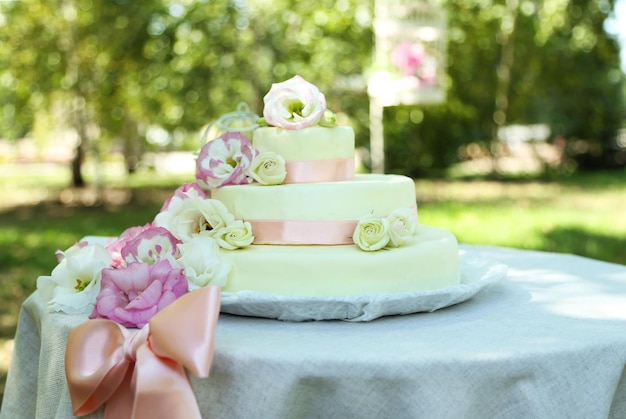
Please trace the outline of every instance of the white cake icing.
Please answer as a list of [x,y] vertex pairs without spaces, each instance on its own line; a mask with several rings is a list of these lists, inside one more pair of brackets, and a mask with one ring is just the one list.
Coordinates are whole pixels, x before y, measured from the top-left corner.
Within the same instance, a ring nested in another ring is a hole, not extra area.
[[[212,198],[220,200],[235,217],[251,223],[256,237],[255,244],[334,244],[327,242],[320,242],[313,238],[267,240],[255,233],[255,224],[260,222],[275,221],[305,222],[310,221],[351,221],[351,229],[342,243],[352,243],[352,232],[358,220],[369,213],[385,217],[398,208],[416,208],[415,183],[408,177],[397,175],[384,175],[362,174],[349,181],[302,184],[287,184],[268,187],[257,184],[226,186],[212,191]],[[339,226],[332,223],[315,225],[315,228],[335,229]]]
[[455,237],[450,233],[441,229],[423,225],[418,227],[418,232],[410,242],[401,247],[375,252],[364,252],[354,245],[328,246],[286,246],[254,245],[234,251],[223,251],[221,255],[234,266],[222,291],[233,292],[247,290],[287,295],[314,296],[349,295],[376,293],[405,293],[432,290],[458,284],[460,276],[458,246]]
[[351,127],[313,127],[297,130],[289,130],[273,127],[261,127],[254,131],[252,143],[255,149],[261,151],[273,151],[280,155],[286,160],[350,159],[354,159],[355,136]]

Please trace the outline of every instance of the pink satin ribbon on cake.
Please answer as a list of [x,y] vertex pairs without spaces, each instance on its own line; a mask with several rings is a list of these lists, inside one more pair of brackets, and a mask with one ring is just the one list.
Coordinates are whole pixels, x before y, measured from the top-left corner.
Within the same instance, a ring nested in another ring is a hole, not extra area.
[[[248,220],[254,233],[255,238],[254,244],[312,244],[329,245],[352,244],[354,231],[358,223],[358,220],[342,220],[336,221],[314,220]],[[418,220],[417,206],[413,206],[415,221]]]
[[284,183],[301,183],[324,182],[348,180],[354,177],[355,167],[354,158],[348,159],[331,159],[309,160],[289,160],[285,163],[287,174]]
[[104,419],[132,418],[145,419],[157,417],[201,419],[201,414],[184,369],[199,377],[208,377],[213,357],[213,339],[220,308],[220,287],[208,286],[196,290],[182,296],[153,317],[147,326],[133,332],[114,322],[106,319],[89,320],[71,330],[68,339],[65,357],[65,368],[74,414],[80,416],[88,414],[105,405]]
[[254,244],[324,244],[328,245],[347,244],[353,243],[352,237],[358,221],[332,221],[268,220],[250,220],[251,227],[255,237]]

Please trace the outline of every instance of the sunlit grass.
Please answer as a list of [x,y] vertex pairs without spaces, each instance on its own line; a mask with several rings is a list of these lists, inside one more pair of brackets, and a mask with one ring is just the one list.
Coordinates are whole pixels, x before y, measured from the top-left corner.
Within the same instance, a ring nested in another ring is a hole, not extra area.
[[590,214],[581,218],[581,210],[555,206],[548,206],[531,209],[518,206],[512,203],[472,205],[469,211],[467,205],[456,203],[436,203],[421,206],[420,219],[422,223],[440,226],[448,229],[455,233],[461,243],[480,244],[551,251],[565,253],[572,253],[603,260],[626,264],[626,226],[623,219],[617,219],[617,209],[608,210]]
[[550,251],[576,254],[626,265],[626,174],[620,171],[587,175],[583,174],[557,181],[496,182],[492,181],[450,182],[418,180],[416,185],[421,223],[440,226],[451,230],[462,243],[491,245]]

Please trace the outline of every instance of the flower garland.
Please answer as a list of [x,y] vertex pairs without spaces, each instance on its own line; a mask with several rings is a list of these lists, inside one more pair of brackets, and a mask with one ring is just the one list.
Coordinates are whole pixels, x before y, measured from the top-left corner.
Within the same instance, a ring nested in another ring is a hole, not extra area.
[[112,320],[124,326],[141,328],[158,312],[188,291],[209,285],[223,286],[232,268],[220,255],[220,248],[232,250],[249,246],[254,240],[250,224],[234,218],[220,201],[209,198],[198,183],[183,184],[166,201],[151,223],[126,229],[118,238],[105,245],[78,242],[67,250],[57,252],[58,265],[54,268],[50,276],[40,276],[37,280],[37,290],[46,299],[49,310],[71,314],[89,314],[90,318],[104,318]]

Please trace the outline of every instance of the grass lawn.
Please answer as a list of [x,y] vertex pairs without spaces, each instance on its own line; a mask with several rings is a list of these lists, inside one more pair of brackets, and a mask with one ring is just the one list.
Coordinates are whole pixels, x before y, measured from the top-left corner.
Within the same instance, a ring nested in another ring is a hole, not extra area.
[[[478,180],[473,181],[447,180],[416,180],[420,223],[446,228],[454,233],[461,243],[514,247],[576,254],[626,265],[626,171],[583,174],[551,181],[532,180],[503,182]],[[65,249],[85,235],[115,236],[128,227],[148,223],[159,210],[164,200],[180,183],[194,179],[192,173],[173,176],[160,176],[150,173],[139,174],[131,179],[115,176],[106,177],[99,200],[97,190],[77,191],[63,188],[70,181],[67,168],[55,166],[37,167],[0,167],[0,260],[0,398],[3,391],[19,308],[24,299],[34,291],[37,277],[49,274],[56,264],[54,252],[57,248]]]
[[530,181],[519,182],[459,181],[454,182],[416,181],[420,219],[420,223],[440,226],[454,232],[461,243],[494,245],[574,254],[626,265],[626,172],[609,173],[582,174],[559,181],[543,182]]

